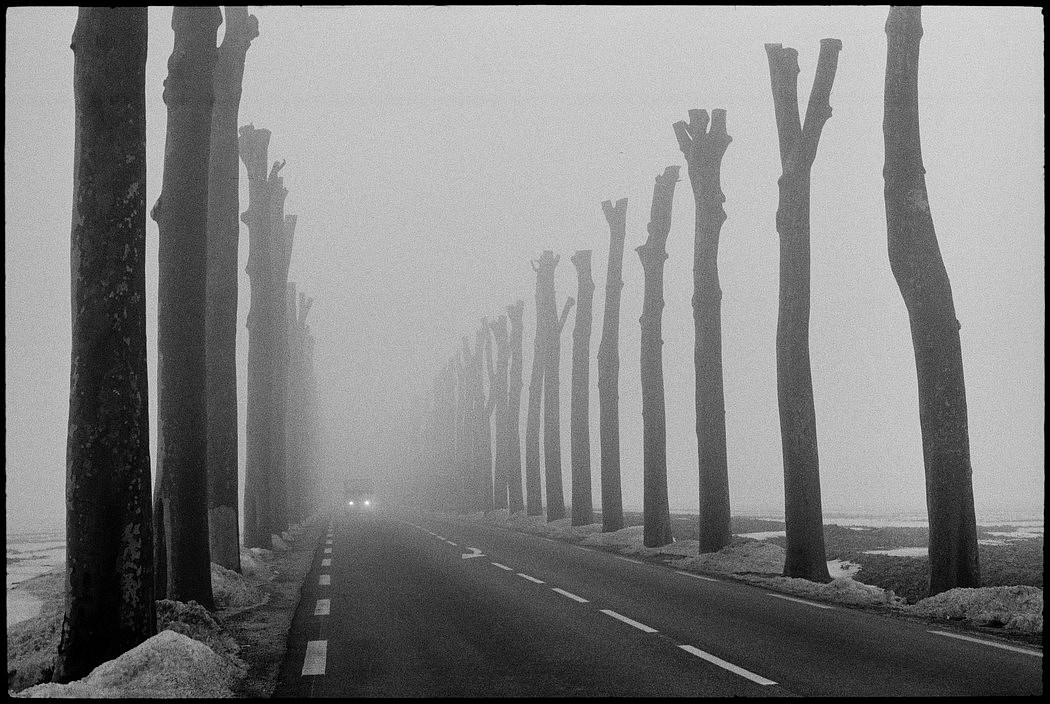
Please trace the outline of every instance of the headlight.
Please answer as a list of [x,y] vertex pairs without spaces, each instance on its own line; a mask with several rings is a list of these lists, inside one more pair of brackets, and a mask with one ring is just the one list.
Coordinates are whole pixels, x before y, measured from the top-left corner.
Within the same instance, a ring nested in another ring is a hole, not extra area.
[[364,503],[365,506],[370,506],[371,504],[372,503],[368,500],[365,500]]
[[354,502],[353,501],[349,501],[348,504],[349,506],[353,506],[354,504]]

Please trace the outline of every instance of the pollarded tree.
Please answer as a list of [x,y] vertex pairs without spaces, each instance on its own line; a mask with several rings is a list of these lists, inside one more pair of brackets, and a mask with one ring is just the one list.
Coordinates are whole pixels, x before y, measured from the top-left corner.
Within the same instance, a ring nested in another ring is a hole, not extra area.
[[526,420],[525,447],[525,503],[527,515],[539,515],[543,514],[540,472],[540,447],[539,443],[545,357],[544,308],[541,301],[544,294],[542,279],[546,275],[540,266],[546,261],[543,256],[530,264],[537,276],[536,291],[536,327]]
[[[493,506],[493,458],[491,432],[491,416],[496,403],[495,390],[495,372],[492,361],[491,338],[487,318],[482,318],[481,326],[476,335],[475,412],[475,471],[477,479],[476,510],[483,511],[491,511]],[[482,371],[484,365],[487,370],[489,393],[485,394],[485,386]]]
[[62,683],[82,678],[98,665],[138,645],[155,633],[155,597],[151,511],[145,293],[146,226],[146,106],[147,8],[81,7],[73,35],[75,119],[73,223],[71,233],[72,339],[66,475],[66,551],[64,615],[53,680]]
[[674,189],[678,180],[679,166],[669,166],[656,178],[647,241],[637,248],[644,274],[643,310],[640,319],[641,333],[640,348],[643,430],[643,542],[646,547],[658,547],[673,542],[667,489],[665,407],[662,356],[663,269],[666,258],[666,241],[670,228]]
[[689,110],[690,123],[679,121],[673,126],[681,149],[686,158],[695,204],[694,284],[693,305],[695,340],[694,352],[696,425],[699,471],[699,549],[701,553],[718,551],[729,544],[731,538],[721,337],[721,291],[717,263],[720,229],[727,216],[722,205],[725,199],[720,184],[720,170],[722,158],[731,140],[726,130],[726,110],[714,109],[711,115],[711,127],[708,131],[708,116],[705,110]]
[[215,97],[212,115],[208,184],[206,358],[207,407],[208,515],[211,561],[240,573],[238,505],[238,442],[236,360],[236,329],[237,325],[239,212],[238,116],[246,54],[252,39],[259,35],[256,17],[248,14],[246,6],[226,7],[226,31],[218,51],[213,80]]
[[927,194],[921,150],[918,110],[918,56],[922,32],[920,7],[892,7],[885,27],[888,48],[884,98],[885,184],[889,261],[908,312],[918,380],[919,411],[926,479],[929,533],[930,595],[955,587],[979,587],[979,565],[960,333],[948,275],[938,245]]
[[615,207],[608,201],[602,201],[602,208],[610,229],[610,245],[608,261],[602,334],[597,355],[597,381],[599,401],[600,467],[603,532],[612,532],[624,528],[621,491],[619,429],[619,312],[622,287],[622,261],[626,230],[627,198],[617,200]]
[[510,330],[510,365],[508,381],[508,399],[506,411],[507,436],[506,470],[508,489],[508,508],[511,513],[521,512],[524,508],[522,482],[520,435],[520,404],[523,381],[522,346],[523,342],[522,325],[524,302],[520,299],[514,304],[507,307]]
[[205,341],[208,181],[216,33],[222,17],[218,7],[174,7],[172,18],[174,42],[163,93],[168,115],[162,191],[153,213],[159,227],[158,321],[158,416],[157,485],[154,507],[157,564],[157,597],[187,602],[193,599],[209,610],[213,607],[209,551],[208,508]]
[[586,525],[593,522],[589,420],[590,354],[590,341],[592,329],[592,308],[594,285],[591,273],[591,250],[577,250],[570,260],[577,270],[578,287],[577,296],[578,302],[573,333],[570,430],[572,507],[572,525]]
[[271,548],[272,509],[270,503],[270,484],[272,455],[270,422],[273,364],[273,340],[272,319],[268,312],[274,295],[270,245],[270,188],[267,176],[268,159],[267,154],[271,132],[266,129],[256,129],[250,123],[239,130],[239,152],[246,169],[249,185],[249,202],[247,210],[241,216],[249,231],[249,251],[246,269],[250,280],[250,307],[247,319],[248,339],[245,478],[244,483],[243,542],[246,547]]
[[557,311],[554,281],[554,270],[560,258],[547,249],[542,257],[540,266],[543,273],[544,294],[543,299],[545,343],[543,392],[544,414],[543,438],[544,451],[546,514],[548,522],[564,518],[565,513],[562,475],[560,429],[560,336],[575,301],[572,297],[566,298],[560,318]]
[[823,126],[831,114],[829,99],[842,42],[836,39],[823,39],[804,125],[800,125],[797,94],[797,51],[777,44],[766,44],[782,165],[776,225],[780,241],[779,307],[776,345],[778,402],[783,450],[785,498],[786,552],[784,575],[818,581],[829,581],[824,546],[815,414],[809,353],[810,273],[810,174]]
[[274,334],[274,357],[271,417],[273,438],[272,444],[273,458],[272,465],[273,473],[270,485],[272,491],[273,523],[271,527],[272,536],[277,537],[287,530],[290,524],[287,499],[288,494],[286,437],[287,387],[289,357],[286,291],[297,216],[284,214],[284,204],[288,192],[278,171],[286,164],[283,160],[279,165],[275,163],[271,171],[271,230],[274,273],[271,315]]
[[497,349],[495,375],[491,382],[490,393],[490,402],[493,406],[492,414],[496,420],[497,426],[495,448],[494,475],[494,493],[493,508],[498,509],[508,509],[508,453],[509,447],[508,434],[510,430],[507,411],[508,397],[508,367],[510,351],[507,326],[507,316],[498,316],[496,323],[491,326]]

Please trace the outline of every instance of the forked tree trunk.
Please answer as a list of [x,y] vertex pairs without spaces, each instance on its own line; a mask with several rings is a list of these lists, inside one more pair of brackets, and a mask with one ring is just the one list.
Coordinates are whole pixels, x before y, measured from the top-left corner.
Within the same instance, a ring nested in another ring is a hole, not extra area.
[[662,175],[656,177],[647,241],[637,248],[644,274],[644,289],[643,308],[640,320],[641,331],[640,348],[643,430],[643,542],[646,547],[659,547],[673,542],[667,490],[665,408],[662,357],[663,268],[667,255],[665,246],[670,227],[674,189],[678,180],[679,166],[668,166]]
[[217,7],[174,7],[171,21],[175,39],[163,92],[168,117],[162,191],[153,214],[159,225],[158,328],[158,428],[157,487],[154,516],[163,533],[157,556],[164,559],[163,583],[158,580],[157,597],[187,602],[193,600],[212,610],[213,602],[209,556],[205,350],[208,179],[216,39],[221,13]]
[[560,336],[569,312],[573,306],[574,298],[566,299],[560,319],[557,311],[554,281],[554,270],[560,258],[547,249],[541,259],[547,258],[550,265],[540,264],[541,268],[548,272],[544,277],[545,354],[543,388],[544,418],[543,435],[545,479],[546,516],[548,522],[562,519],[565,515],[561,455],[560,424]]
[[507,316],[499,316],[496,323],[491,328],[497,347],[495,376],[490,389],[490,402],[493,408],[492,413],[496,421],[497,428],[495,446],[494,477],[494,493],[493,508],[505,510],[508,506],[508,454],[509,446],[508,435],[510,431],[507,409],[508,401],[508,377],[509,349],[507,323]]
[[610,229],[610,244],[605,292],[602,335],[597,356],[597,379],[599,403],[600,465],[603,533],[624,529],[621,490],[619,431],[619,314],[622,282],[622,262],[626,228],[627,198],[617,200],[615,208],[610,201],[602,201],[602,208]]
[[523,381],[523,365],[522,361],[523,351],[523,301],[519,300],[514,304],[507,307],[510,330],[510,365],[508,383],[507,422],[507,457],[508,509],[512,514],[524,510],[523,498],[520,435],[520,404]]
[[249,252],[246,270],[250,279],[250,308],[247,319],[248,342],[245,479],[244,484],[243,541],[245,547],[272,548],[270,528],[272,517],[270,502],[270,485],[272,454],[272,439],[269,424],[272,391],[273,339],[272,321],[268,313],[274,293],[270,249],[270,216],[267,150],[271,132],[248,124],[239,130],[239,150],[249,180],[249,205],[241,217],[249,232]]
[[64,616],[52,681],[63,683],[82,678],[98,665],[138,645],[155,633],[155,597],[151,511],[145,294],[146,222],[146,136],[145,71],[147,51],[147,8],[81,8],[73,35],[75,122],[73,217],[71,235],[72,341],[66,471],[66,552]]
[[536,294],[536,326],[527,411],[525,441],[525,499],[527,515],[539,515],[543,513],[540,471],[540,447],[539,443],[545,357],[545,333],[542,280],[543,274],[535,261],[532,266],[537,275]]
[[786,552],[784,575],[825,582],[830,580],[824,546],[815,414],[809,353],[810,275],[810,174],[823,125],[831,115],[829,99],[842,42],[836,39],[823,39],[804,125],[800,126],[797,96],[797,50],[766,43],[783,173],[778,182],[779,196],[776,224],[780,240],[779,308],[776,345],[778,402],[783,450],[785,498]]
[[247,13],[247,6],[226,7],[226,31],[217,55],[214,76],[215,101],[212,114],[208,184],[206,362],[207,406],[208,518],[211,561],[240,573],[238,507],[238,436],[236,358],[236,330],[237,326],[239,211],[238,115],[246,53],[252,39],[258,36],[257,19]]
[[730,543],[731,524],[726,445],[725,409],[722,362],[720,305],[722,296],[717,263],[720,230],[726,216],[722,203],[726,200],[720,186],[720,170],[722,158],[731,140],[726,130],[726,110],[714,109],[711,115],[711,127],[708,131],[708,116],[705,110],[689,110],[690,124],[681,121],[674,124],[674,130],[687,163],[695,204],[694,285],[693,304],[695,340],[694,353],[696,426],[699,472],[699,553],[716,552]]
[[890,264],[908,312],[917,371],[920,421],[923,446],[929,527],[930,595],[958,587],[979,587],[980,578],[968,432],[968,423],[960,335],[949,279],[939,248],[928,200],[921,151],[918,109],[918,56],[922,32],[920,7],[893,7],[885,27],[888,42],[884,119],[885,159],[884,178]]
[[590,353],[590,341],[592,329],[592,308],[594,285],[591,273],[591,250],[577,250],[571,259],[577,271],[578,286],[576,314],[573,335],[570,432],[571,438],[572,525],[587,525],[593,522],[589,421]]

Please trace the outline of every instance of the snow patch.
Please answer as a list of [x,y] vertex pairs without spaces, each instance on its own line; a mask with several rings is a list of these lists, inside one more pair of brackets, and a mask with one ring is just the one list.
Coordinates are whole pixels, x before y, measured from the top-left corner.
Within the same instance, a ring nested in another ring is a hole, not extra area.
[[1008,629],[1034,633],[1042,633],[1043,590],[1033,586],[1009,586],[1005,587],[955,588],[924,599],[913,605],[904,608],[907,612],[922,616],[944,619],[963,619],[979,625],[1003,626]]
[[849,577],[838,577],[827,583],[813,582],[805,579],[786,577],[765,577],[745,575],[738,578],[749,583],[774,589],[778,591],[822,601],[858,605],[877,605],[895,607],[900,606],[905,602],[892,591],[856,581]]
[[263,603],[265,599],[265,594],[259,586],[253,583],[243,575],[211,562],[211,578],[214,600],[217,608],[241,608],[253,606]]

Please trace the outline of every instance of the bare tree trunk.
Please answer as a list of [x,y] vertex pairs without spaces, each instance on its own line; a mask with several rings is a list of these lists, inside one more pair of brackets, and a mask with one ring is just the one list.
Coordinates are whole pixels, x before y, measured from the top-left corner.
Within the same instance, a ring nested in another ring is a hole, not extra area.
[[800,126],[797,98],[797,51],[774,44],[765,44],[769,63],[783,173],[779,180],[779,203],[776,220],[780,243],[780,282],[777,336],[777,385],[785,477],[785,519],[788,545],[783,575],[818,581],[829,581],[824,545],[815,414],[809,353],[810,270],[810,174],[823,125],[831,114],[829,99],[842,42],[836,39],[823,39],[804,126]]
[[288,343],[286,289],[297,216],[284,214],[284,203],[288,192],[283,185],[283,178],[277,174],[286,163],[282,161],[271,168],[271,231],[274,272],[273,279],[274,283],[271,313],[274,336],[274,357],[271,417],[272,425],[273,475],[271,480],[273,519],[271,527],[271,539],[279,537],[289,528],[287,500],[287,486],[286,465],[287,453],[285,431],[287,405]]
[[473,471],[474,442],[473,433],[474,426],[473,419],[474,404],[472,378],[472,359],[467,338],[463,336],[461,354],[457,359],[458,382],[457,387],[459,428],[458,441],[459,488],[459,511],[468,514],[472,509],[473,498],[475,489]]
[[525,473],[526,507],[527,515],[539,515],[543,513],[540,472],[540,447],[539,443],[545,357],[545,329],[542,299],[543,295],[542,282],[542,274],[536,262],[532,262],[533,270],[537,273],[536,296],[536,329],[527,409],[525,443]]
[[643,542],[646,547],[659,547],[673,542],[672,538],[667,488],[665,406],[662,359],[663,268],[667,255],[665,246],[670,227],[674,189],[678,180],[679,166],[668,166],[662,175],[656,177],[647,242],[636,248],[644,271],[644,288],[643,309],[640,319],[641,330],[640,351],[643,429],[643,517],[644,525]]
[[510,349],[508,339],[507,316],[498,316],[498,318],[492,329],[497,348],[495,377],[490,390],[490,401],[493,405],[493,414],[496,419],[497,427],[495,447],[494,478],[494,495],[493,508],[505,510],[508,506],[508,461],[510,422],[507,412],[508,400],[508,382],[507,378]]
[[597,366],[599,406],[600,460],[603,532],[612,532],[624,528],[621,491],[619,429],[619,314],[622,282],[622,262],[626,228],[627,198],[617,200],[615,208],[608,200],[601,204],[610,229],[610,247],[608,260],[602,335],[597,356]]
[[948,274],[941,257],[928,200],[921,150],[918,109],[918,57],[922,32],[920,7],[892,7],[885,27],[888,45],[884,115],[885,165],[884,171],[889,260],[908,312],[918,380],[919,412],[925,469],[929,530],[930,595],[958,587],[979,587],[980,578],[968,432],[968,422],[960,336]]
[[594,284],[591,274],[591,250],[578,250],[571,259],[577,271],[578,285],[577,299],[578,303],[573,334],[570,431],[571,437],[572,525],[586,525],[593,522],[589,421],[590,353],[590,341],[592,329],[592,311]]
[[514,304],[507,307],[510,330],[510,366],[508,382],[507,425],[507,433],[506,437],[507,447],[506,471],[508,488],[508,509],[513,514],[524,510],[522,486],[522,477],[520,435],[520,404],[523,381],[522,345],[523,331],[523,301],[519,300]]
[[560,429],[560,336],[568,314],[575,301],[570,296],[566,301],[559,320],[557,311],[554,278],[554,270],[560,258],[547,249],[541,258],[540,265],[544,288],[543,300],[545,343],[543,391],[544,413],[543,439],[544,449],[546,515],[548,522],[562,519],[565,515],[562,475]]
[[146,164],[145,68],[147,52],[147,8],[80,8],[73,35],[75,123],[73,217],[71,233],[72,339],[66,475],[66,553],[64,617],[52,681],[63,683],[82,678],[98,665],[136,646],[155,633],[155,597],[151,511],[145,294]]
[[238,442],[236,355],[236,329],[237,325],[239,212],[238,115],[246,53],[252,39],[258,36],[257,19],[247,13],[247,6],[226,7],[226,29],[222,44],[218,49],[214,75],[215,102],[212,114],[208,183],[206,359],[207,409],[208,507],[209,541],[212,562],[240,573],[238,509]]
[[272,548],[270,528],[272,521],[270,501],[270,485],[272,453],[269,423],[272,391],[273,347],[272,319],[267,313],[274,293],[270,249],[270,191],[267,176],[267,150],[271,132],[248,124],[239,130],[239,151],[246,168],[249,184],[249,206],[241,216],[249,231],[249,254],[246,270],[250,279],[250,309],[246,325],[249,332],[247,378],[246,449],[244,491],[243,542],[246,547]]
[[[491,416],[495,402],[494,393],[495,373],[492,362],[491,341],[487,319],[483,318],[476,339],[475,410],[475,468],[477,479],[476,510],[483,511],[491,511],[493,506],[493,458],[491,436]],[[487,365],[490,392],[486,397],[482,371],[482,366],[486,361]],[[484,346],[484,360],[481,354]]]
[[731,524],[726,445],[725,410],[722,362],[720,305],[722,296],[717,263],[720,230],[726,216],[722,203],[726,200],[720,186],[720,169],[723,156],[731,140],[726,131],[726,111],[715,108],[709,132],[707,111],[689,110],[690,123],[676,122],[674,129],[687,163],[695,204],[694,289],[693,302],[695,340],[694,355],[696,424],[699,466],[699,553],[716,552],[730,543]]
[[158,448],[155,514],[163,527],[163,541],[156,542],[165,560],[165,585],[157,584],[157,596],[185,602],[195,600],[207,609],[213,608],[209,555],[205,351],[208,172],[213,95],[213,71],[216,59],[216,33],[222,17],[218,7],[174,7],[172,18],[175,41],[163,94],[168,114],[162,192],[153,213],[159,225],[158,330]]

